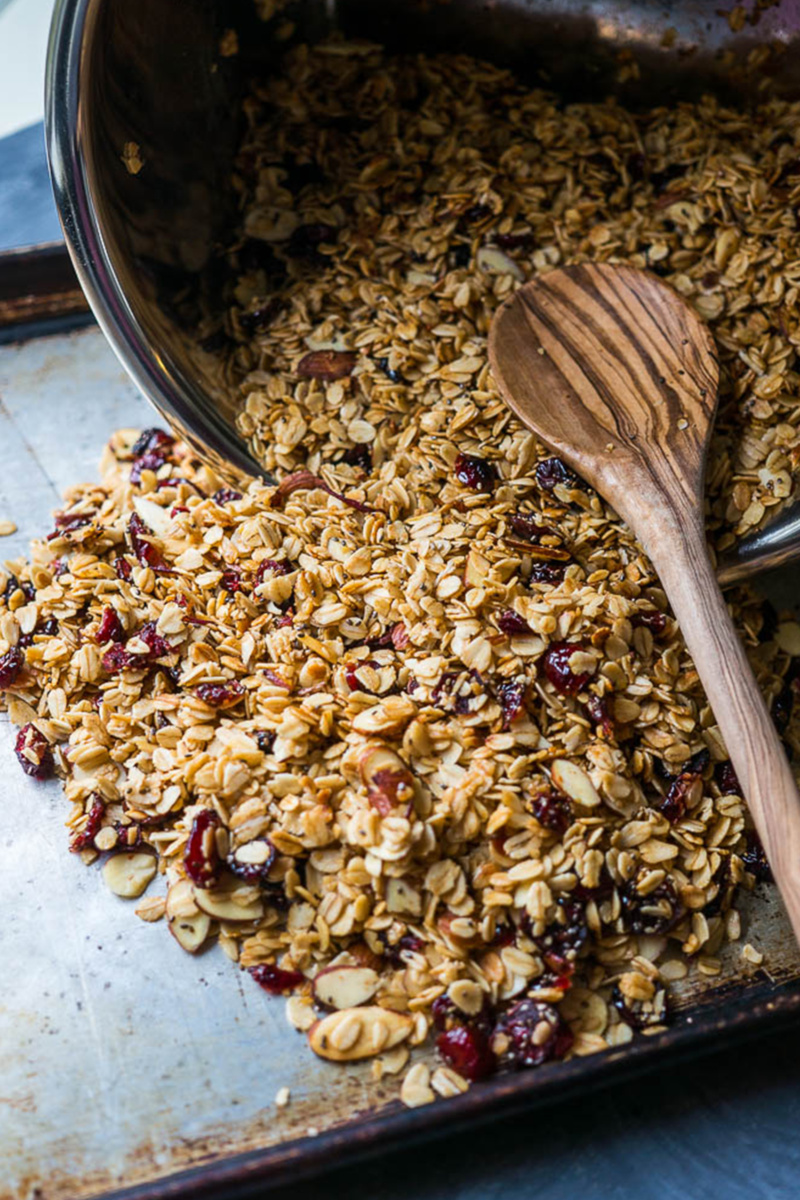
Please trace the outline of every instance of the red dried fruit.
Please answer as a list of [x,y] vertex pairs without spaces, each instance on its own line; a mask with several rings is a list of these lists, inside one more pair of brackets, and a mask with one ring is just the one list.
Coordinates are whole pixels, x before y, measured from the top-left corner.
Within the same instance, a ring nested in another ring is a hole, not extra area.
[[223,682],[208,682],[200,684],[196,689],[195,693],[200,700],[214,708],[227,708],[239,702],[245,693],[243,685],[237,680]]
[[497,697],[503,713],[503,729],[508,729],[513,721],[523,712],[527,685],[525,681],[509,681],[500,685],[497,691]]
[[542,662],[546,678],[559,693],[563,695],[573,696],[585,688],[591,677],[588,673],[575,673],[570,669],[569,661],[573,653],[577,651],[584,651],[585,647],[580,642],[568,642],[564,641],[552,644],[543,657]]
[[528,577],[528,583],[543,583],[553,585],[562,581],[564,577],[567,563],[562,562],[536,561],[532,564],[530,573]]
[[745,835],[746,841],[746,848],[741,857],[746,869],[754,875],[759,882],[771,882],[774,878],[762,844],[758,835],[754,830],[748,830]]
[[40,781],[46,780],[53,774],[54,768],[53,754],[49,742],[32,723],[28,723],[20,729],[15,742],[15,753],[24,772],[31,777]]
[[543,492],[552,492],[559,484],[563,487],[584,489],[586,485],[561,458],[552,458],[545,458],[537,464],[534,473],[536,481]]
[[478,202],[466,208],[460,215],[458,221],[458,227],[462,230],[485,221],[494,215],[493,209],[487,204],[483,202]]
[[660,885],[646,895],[642,895],[637,888],[635,880],[631,880],[619,889],[622,924],[627,931],[639,934],[660,934],[668,932],[681,919],[683,912],[674,887],[666,878]]
[[212,499],[215,503],[221,506],[234,502],[242,498],[242,493],[234,489],[228,488],[222,488],[213,494]]
[[219,880],[223,867],[218,848],[216,834],[222,823],[218,815],[213,809],[204,809],[195,816],[184,853],[184,866],[188,877],[197,886],[204,889],[212,887]]
[[505,610],[498,616],[497,620],[498,628],[504,633],[511,637],[520,636],[528,636],[533,632],[527,621],[512,610]]
[[345,464],[349,465],[368,473],[372,470],[372,451],[370,446],[365,443],[358,443],[344,451],[342,460]]
[[507,517],[508,525],[516,537],[533,545],[538,544],[543,537],[550,537],[557,538],[558,534],[552,527],[540,525],[535,515],[523,513],[512,514]]
[[276,628],[279,628],[293,625],[294,617],[293,609],[289,609],[285,614],[276,621]]
[[286,560],[275,560],[267,559],[260,562],[256,572],[255,581],[255,587],[260,586],[266,578],[270,578],[284,576],[290,573],[295,569],[293,565]]
[[305,976],[299,971],[282,969],[274,964],[265,963],[249,968],[249,972],[256,982],[269,993],[273,995],[279,995],[293,990],[305,982]]
[[484,1031],[473,1025],[456,1025],[439,1034],[436,1041],[437,1049],[447,1064],[464,1078],[473,1081],[484,1079],[493,1073],[496,1067],[496,1059],[489,1043],[489,1039]]
[[116,610],[110,606],[106,606],[103,611],[99,627],[95,636],[95,640],[100,646],[110,641],[117,643],[124,640],[126,635],[122,623]]
[[319,489],[336,498],[348,506],[358,511],[365,512],[376,511],[364,503],[349,498],[331,488],[324,480],[308,471],[301,470],[283,479],[276,489],[271,499],[271,507],[281,507],[285,499],[295,491]]
[[535,244],[535,239],[533,233],[523,233],[515,234],[510,233],[506,234],[495,234],[494,239],[494,244],[506,251],[518,249],[531,249]]
[[673,824],[682,818],[685,814],[692,792],[697,789],[710,757],[708,751],[704,750],[695,755],[673,781],[670,786],[665,797],[659,806],[659,811]]
[[667,619],[666,614],[657,610],[648,610],[644,611],[640,610],[631,616],[631,623],[633,627],[644,627],[650,630],[654,636],[658,636],[663,633],[666,627]]
[[156,427],[143,430],[131,448],[131,457],[138,458],[147,453],[156,451],[168,454],[175,443],[175,438],[163,430]]
[[46,540],[50,541],[60,537],[68,536],[71,533],[90,524],[91,520],[91,516],[84,513],[57,513],[55,516],[55,528],[52,532],[48,534]]
[[716,781],[722,795],[726,795],[733,794],[741,797],[743,793],[735,770],[730,760],[717,765],[715,772]]
[[262,731],[256,732],[255,737],[258,748],[264,753],[271,753],[275,743],[276,735],[275,731]]
[[291,690],[289,683],[284,680],[278,673],[269,668],[265,668],[262,673],[264,680],[273,685],[288,691]]
[[574,1039],[573,1034],[556,1009],[550,1005],[524,998],[513,1005],[498,1021],[496,1031],[508,1040],[508,1046],[503,1055],[517,1069],[539,1066],[548,1061],[563,1058],[572,1046]]
[[669,1013],[665,1003],[661,1011],[657,1012],[645,1009],[641,1003],[626,998],[622,993],[618,985],[614,987],[611,997],[611,1002],[623,1021],[632,1028],[639,1031],[652,1026],[666,1024],[669,1019]]
[[263,844],[267,851],[266,857],[261,863],[243,862],[237,859],[235,851],[229,855],[227,861],[228,869],[237,877],[247,882],[270,886],[268,879],[269,872],[276,858],[276,852],[274,846],[266,839],[258,839],[257,842],[248,843],[248,845]]
[[135,512],[130,518],[128,524],[128,532],[133,552],[141,565],[150,567],[155,573],[162,573],[171,574],[172,572],[160,553],[148,539],[152,534],[145,523]]
[[33,585],[29,582],[20,582],[17,577],[12,574],[8,578],[3,595],[6,605],[9,605],[12,597],[17,590],[21,590],[28,601],[33,600],[36,594]]
[[159,451],[148,451],[140,456],[135,460],[131,469],[130,478],[130,482],[135,485],[140,484],[143,470],[149,470],[155,473],[168,461]]
[[125,650],[123,646],[116,644],[103,654],[102,663],[103,670],[110,674],[117,673],[128,668],[136,662],[141,661],[144,666],[144,661],[142,656],[134,655]]
[[297,374],[302,378],[310,378],[326,382],[332,382],[350,376],[356,365],[358,358],[357,352],[348,351],[320,350],[310,352],[301,359],[297,367]]
[[92,793],[93,802],[88,814],[84,828],[73,836],[70,842],[70,851],[77,852],[93,847],[95,838],[101,827],[103,816],[105,812],[105,805],[98,793]]
[[230,593],[234,594],[242,590],[242,580],[241,573],[238,568],[232,567],[223,572],[221,582],[224,589]]
[[0,657],[0,691],[10,688],[16,681],[25,663],[25,657],[20,647],[16,646],[11,648]]
[[167,640],[157,633],[156,624],[151,621],[141,626],[136,636],[148,645],[149,653],[147,657],[149,661],[172,654],[172,648]]
[[599,697],[591,693],[585,705],[586,713],[593,722],[598,725],[606,737],[612,737],[614,733],[614,724],[609,703],[608,697]]
[[113,560],[113,565],[116,576],[124,581],[129,581],[131,577],[132,567],[129,561],[123,557],[118,557]]
[[524,926],[547,962],[560,972],[575,962],[580,953],[589,940],[589,931],[586,920],[584,903],[570,897],[559,899],[556,910],[556,917],[542,934],[533,936],[529,919],[525,919]]
[[420,953],[425,949],[425,941],[412,934],[404,934],[395,942],[390,944],[387,938],[386,931],[379,931],[377,936],[385,947],[385,959],[394,966],[401,967],[407,966],[406,961],[402,956],[404,952]]
[[172,654],[172,649],[168,642],[158,633],[154,622],[146,622],[134,635],[148,646],[148,654],[135,654],[119,644],[112,645],[102,658],[103,669],[109,673],[115,673],[130,667],[141,668],[150,665],[157,659]]
[[572,823],[572,810],[569,800],[554,789],[534,797],[531,806],[531,812],[537,822],[545,828],[562,835]]
[[457,457],[454,466],[454,473],[457,480],[465,486],[480,492],[489,493],[493,490],[498,481],[498,475],[497,470],[493,463],[483,458],[461,452]]

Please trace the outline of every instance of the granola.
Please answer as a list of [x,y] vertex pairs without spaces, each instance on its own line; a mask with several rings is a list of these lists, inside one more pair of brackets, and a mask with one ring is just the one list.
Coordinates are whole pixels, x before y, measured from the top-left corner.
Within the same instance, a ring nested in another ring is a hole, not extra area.
[[[285,72],[245,103],[249,128],[237,166],[244,232],[224,254],[233,276],[222,332],[230,344],[224,372],[242,401],[240,428],[278,481],[233,488],[162,430],[122,431],[110,440],[100,482],[72,488],[50,534],[0,578],[0,691],[16,725],[18,762],[35,779],[60,774],[70,806],[70,844],[119,896],[139,897],[157,876],[167,887],[135,908],[193,953],[213,939],[268,992],[287,996],[287,1016],[319,1055],[341,1062],[371,1057],[376,1076],[398,1072],[434,1033],[443,1066],[412,1062],[400,1095],[411,1106],[460,1093],[470,1079],[615,1046],[663,1027],[669,986],[692,969],[714,976],[722,946],[741,937],[735,890],[768,875],[718,729],[650,562],[615,513],[512,418],[492,387],[485,340],[494,307],[530,273],[587,257],[630,262],[662,272],[712,324],[724,362],[723,398],[708,481],[709,527],[720,550],[790,494],[798,464],[794,313],[800,237],[786,199],[799,185],[800,107],[773,102],[747,118],[708,101],[633,116],[614,104],[562,106],[493,67],[460,57],[385,59],[378,48],[338,42],[291,52]],[[794,664],[800,629],[739,588],[730,601],[760,685],[793,749]]]

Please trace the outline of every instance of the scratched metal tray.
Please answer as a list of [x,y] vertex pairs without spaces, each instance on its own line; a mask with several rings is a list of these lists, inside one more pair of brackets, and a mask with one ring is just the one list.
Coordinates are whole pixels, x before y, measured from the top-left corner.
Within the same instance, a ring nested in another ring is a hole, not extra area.
[[[403,1110],[396,1100],[397,1080],[374,1084],[368,1066],[346,1070],[316,1059],[285,1021],[283,1004],[248,986],[218,949],[193,959],[180,951],[161,925],[146,925],[104,887],[97,872],[66,853],[65,806],[58,783],[38,785],[19,772],[12,754],[12,733],[6,721],[0,723],[0,1184],[1,1200],[75,1200],[123,1192],[138,1199],[234,1195],[341,1162],[345,1157],[391,1146],[598,1086],[637,1071],[794,1018],[800,1010],[800,958],[773,890],[764,887],[744,902],[747,938],[766,952],[770,973],[745,974],[735,948],[718,979],[690,982],[681,991],[675,1024],[668,1031],[617,1050],[490,1081],[459,1098],[414,1111]],[[94,476],[101,445],[114,428],[149,423],[153,414],[124,375],[97,328],[89,325],[84,303],[60,250],[0,256],[0,516],[14,518],[19,532],[0,543],[3,559],[24,554],[29,538],[44,531],[64,487]],[[277,1110],[273,1099],[282,1085],[291,1088],[290,1107]]]

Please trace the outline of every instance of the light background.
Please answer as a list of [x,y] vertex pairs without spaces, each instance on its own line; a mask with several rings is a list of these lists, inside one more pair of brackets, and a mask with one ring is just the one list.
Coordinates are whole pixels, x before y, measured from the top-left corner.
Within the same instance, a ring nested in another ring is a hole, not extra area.
[[41,120],[43,113],[43,82],[47,40],[53,0],[0,0],[0,138]]

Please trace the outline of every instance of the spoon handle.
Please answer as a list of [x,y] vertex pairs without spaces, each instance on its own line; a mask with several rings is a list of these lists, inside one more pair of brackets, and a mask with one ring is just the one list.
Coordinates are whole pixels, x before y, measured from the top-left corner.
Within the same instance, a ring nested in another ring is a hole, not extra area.
[[788,761],[719,588],[708,557],[704,531],[697,521],[653,523],[640,531],[670,601],[720,729],[796,935],[800,941],[800,795]]

